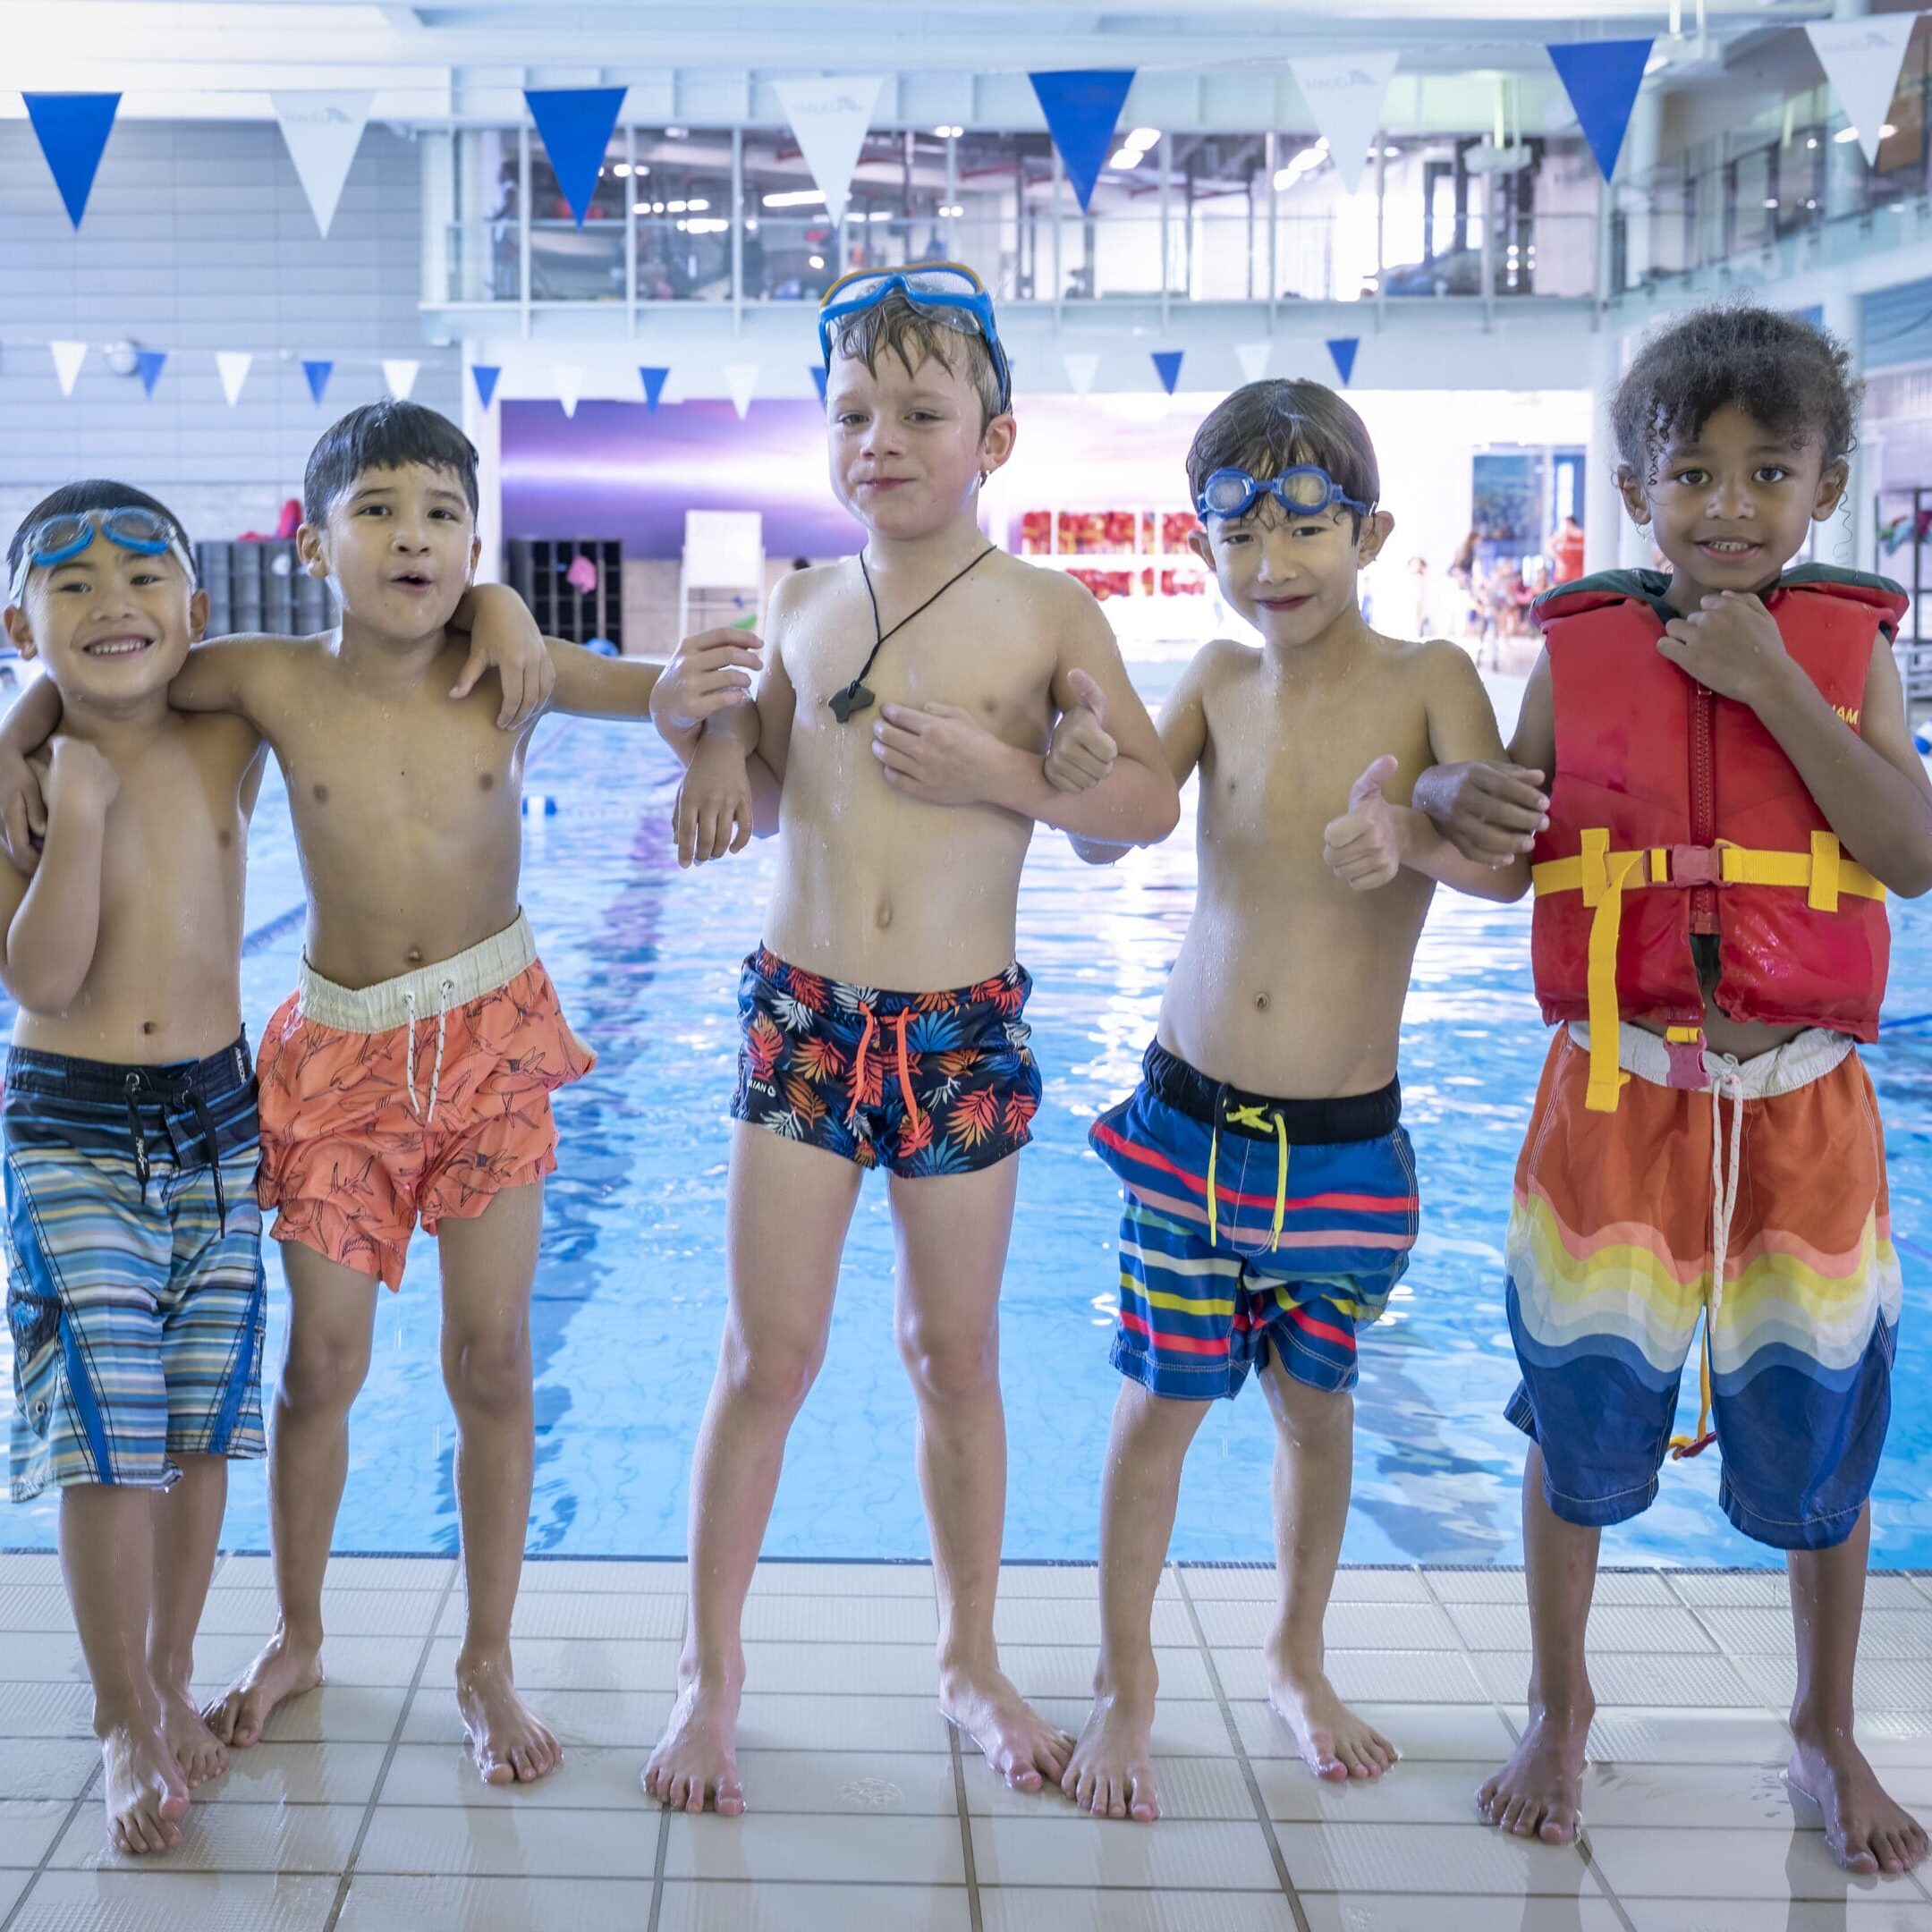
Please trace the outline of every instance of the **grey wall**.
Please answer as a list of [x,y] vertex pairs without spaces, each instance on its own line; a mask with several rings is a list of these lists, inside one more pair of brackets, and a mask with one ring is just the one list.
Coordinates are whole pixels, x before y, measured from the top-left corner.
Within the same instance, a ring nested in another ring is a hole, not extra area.
[[[430,349],[419,337],[421,189],[416,144],[378,125],[367,129],[326,241],[320,237],[277,128],[271,123],[164,123],[120,120],[110,135],[80,231],[73,232],[29,123],[0,123],[0,546],[31,504],[59,482],[97,473],[115,476],[162,496],[199,539],[272,527],[283,499],[298,494],[308,453],[318,433],[347,409],[383,394],[380,358],[421,358],[414,399],[458,418],[461,369],[454,351]],[[103,345],[126,338],[170,354],[153,394],[106,369]],[[72,397],[63,398],[44,343],[52,335],[92,344]],[[234,409],[225,404],[212,356],[215,350],[251,350],[257,359]],[[319,409],[313,403],[299,362],[303,356],[339,359]]]

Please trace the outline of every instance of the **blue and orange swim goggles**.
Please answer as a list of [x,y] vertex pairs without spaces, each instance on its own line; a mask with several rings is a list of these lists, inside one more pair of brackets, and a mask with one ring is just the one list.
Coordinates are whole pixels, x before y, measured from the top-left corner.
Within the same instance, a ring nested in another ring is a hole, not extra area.
[[841,324],[852,316],[873,307],[896,291],[934,323],[962,335],[979,335],[987,346],[998,386],[998,414],[1012,407],[1011,366],[997,334],[991,298],[976,272],[959,263],[941,262],[898,268],[860,269],[840,278],[826,290],[818,315],[818,333],[825,366],[829,370]]

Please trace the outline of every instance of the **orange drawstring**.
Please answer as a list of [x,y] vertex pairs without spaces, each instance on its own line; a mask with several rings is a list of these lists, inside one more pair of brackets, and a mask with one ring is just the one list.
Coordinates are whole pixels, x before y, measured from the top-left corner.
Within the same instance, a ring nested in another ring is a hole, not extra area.
[[876,1031],[876,1018],[871,1007],[863,1008],[864,1025],[852,1064],[852,1102],[847,1117],[848,1124],[855,1120],[861,1104],[865,1083],[865,1071],[868,1050]]
[[915,1132],[920,1131],[922,1124],[920,1114],[913,1093],[906,1035],[907,1024],[913,1016],[911,1009],[902,1009],[895,1017],[897,1034],[897,1067],[908,1117]]
[[[897,1070],[909,1119],[917,1132],[923,1121],[913,1091],[906,1031],[914,1013],[909,1007],[893,1016],[897,1045]],[[853,1060],[852,1077],[852,1102],[847,1117],[849,1123],[856,1117],[864,1092],[867,1055],[877,1030],[876,1015],[870,1007],[866,1007],[861,1035]]]

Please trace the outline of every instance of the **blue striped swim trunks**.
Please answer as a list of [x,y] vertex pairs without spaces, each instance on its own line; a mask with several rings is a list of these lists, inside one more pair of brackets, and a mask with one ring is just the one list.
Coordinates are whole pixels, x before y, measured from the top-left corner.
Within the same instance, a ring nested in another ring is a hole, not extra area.
[[1357,1378],[1356,1330],[1380,1318],[1418,1234],[1419,1207],[1412,1152],[1400,1122],[1400,1087],[1328,1099],[1273,1099],[1215,1082],[1155,1042],[1147,1049],[1142,1082],[1131,1097],[1098,1117],[1089,1132],[1093,1148],[1123,1183],[1118,1317],[1112,1351],[1114,1366],[1158,1395],[1198,1400],[1233,1395],[1272,1352],[1296,1381],[1330,1393],[1352,1389]]
[[23,1502],[47,1487],[97,1482],[165,1489],[178,1478],[180,1453],[259,1456],[264,1449],[260,1385],[266,1301],[255,1181],[258,1157],[256,1085],[245,1039],[201,1062],[161,1066],[118,1065],[17,1048],[9,1053],[0,1115],[15,1401],[11,1439],[11,1495]]

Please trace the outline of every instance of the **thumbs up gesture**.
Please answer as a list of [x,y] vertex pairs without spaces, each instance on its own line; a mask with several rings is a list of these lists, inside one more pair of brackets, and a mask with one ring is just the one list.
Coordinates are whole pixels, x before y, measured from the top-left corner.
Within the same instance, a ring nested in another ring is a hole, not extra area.
[[1332,871],[1357,892],[1368,892],[1390,882],[1401,869],[1402,860],[1395,811],[1382,790],[1399,770],[1399,759],[1385,754],[1374,759],[1350,789],[1347,811],[1324,827],[1324,860]]
[[1067,682],[1076,702],[1060,716],[1043,764],[1048,784],[1063,792],[1080,792],[1101,783],[1110,774],[1117,757],[1117,743],[1106,731],[1106,700],[1098,684],[1086,671],[1076,668],[1068,672]]

